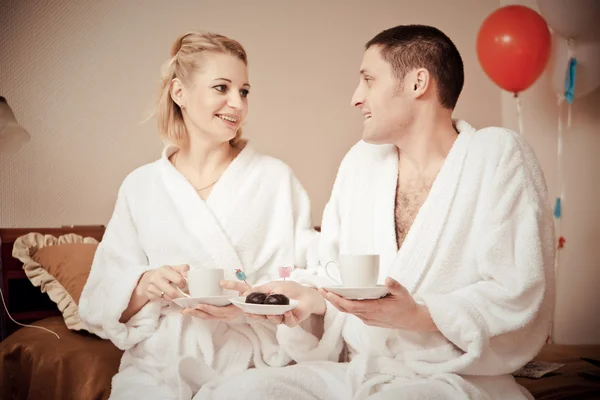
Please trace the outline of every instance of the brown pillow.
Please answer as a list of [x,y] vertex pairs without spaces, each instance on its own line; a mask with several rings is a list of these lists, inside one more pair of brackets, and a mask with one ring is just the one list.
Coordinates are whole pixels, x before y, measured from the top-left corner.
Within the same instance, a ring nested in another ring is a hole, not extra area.
[[73,330],[88,330],[86,324],[79,319],[78,304],[84,286],[88,277],[98,243],[96,239],[89,237],[85,238],[81,236],[73,234],[64,235],[57,238],[51,235],[44,235],[37,233],[31,233],[20,237],[16,240],[13,249],[13,256],[23,262],[23,268],[27,276],[33,285],[41,288],[41,292],[47,292],[50,299],[56,303],[63,316],[66,326]]

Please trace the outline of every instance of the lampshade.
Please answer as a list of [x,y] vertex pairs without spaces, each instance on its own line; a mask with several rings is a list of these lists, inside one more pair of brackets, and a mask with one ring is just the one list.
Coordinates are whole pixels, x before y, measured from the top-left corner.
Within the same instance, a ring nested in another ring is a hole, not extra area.
[[30,135],[24,128],[20,126],[15,117],[5,98],[0,95],[0,152],[13,151],[17,150],[23,144],[30,140]]

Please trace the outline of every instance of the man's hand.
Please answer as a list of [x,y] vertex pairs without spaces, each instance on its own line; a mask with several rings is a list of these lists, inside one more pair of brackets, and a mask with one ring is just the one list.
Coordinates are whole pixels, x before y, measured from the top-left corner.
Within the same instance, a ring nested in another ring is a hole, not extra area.
[[388,277],[385,283],[390,292],[388,296],[375,300],[349,300],[336,295],[319,288],[320,293],[334,306],[340,311],[354,315],[361,319],[366,325],[395,329],[402,329],[416,331],[426,331],[433,332],[438,330],[425,306],[417,304],[406,288],[392,278]]
[[245,283],[240,281],[223,280],[219,282],[221,283],[220,284],[223,289],[233,290],[238,291],[238,292],[240,296],[244,296],[250,293],[255,291],[254,288]]
[[258,320],[267,320],[275,324],[279,324],[283,323],[290,327],[294,327],[306,319],[312,314],[319,315],[324,315],[326,308],[325,302],[316,290],[293,281],[273,281],[255,288],[254,291],[270,294],[275,293],[282,294],[291,299],[297,300],[299,304],[296,308],[281,315],[273,315],[267,316],[250,314],[249,317]]

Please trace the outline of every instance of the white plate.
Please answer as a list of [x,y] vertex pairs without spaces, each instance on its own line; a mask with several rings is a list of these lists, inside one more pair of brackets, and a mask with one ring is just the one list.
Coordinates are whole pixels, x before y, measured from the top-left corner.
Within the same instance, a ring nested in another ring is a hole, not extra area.
[[224,306],[231,304],[231,299],[236,296],[230,295],[223,295],[221,296],[216,296],[193,298],[189,297],[185,297],[174,299],[173,302],[183,308],[187,307],[192,308],[200,304],[205,304],[219,307]]
[[323,287],[324,290],[331,292],[347,299],[354,300],[359,300],[378,299],[387,295],[389,291],[386,286],[382,285],[371,287],[347,287],[339,286]]
[[244,312],[249,314],[264,315],[281,315],[297,307],[299,303],[298,300],[290,299],[290,305],[279,305],[259,304],[245,303],[246,296],[239,297],[235,297],[231,299],[231,303],[243,310]]

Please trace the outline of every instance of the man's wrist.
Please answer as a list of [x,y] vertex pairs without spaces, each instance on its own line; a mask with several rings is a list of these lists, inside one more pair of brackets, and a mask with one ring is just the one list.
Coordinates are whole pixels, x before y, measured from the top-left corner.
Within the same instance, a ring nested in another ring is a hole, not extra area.
[[326,300],[321,296],[316,288],[313,288],[312,291],[313,301],[312,314],[319,316],[323,316],[326,312]]
[[425,305],[417,304],[415,309],[414,316],[411,320],[414,321],[410,329],[414,331],[427,332],[439,332],[439,330],[435,324],[428,309]]

